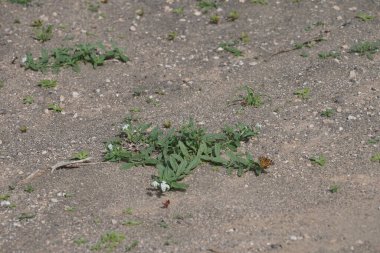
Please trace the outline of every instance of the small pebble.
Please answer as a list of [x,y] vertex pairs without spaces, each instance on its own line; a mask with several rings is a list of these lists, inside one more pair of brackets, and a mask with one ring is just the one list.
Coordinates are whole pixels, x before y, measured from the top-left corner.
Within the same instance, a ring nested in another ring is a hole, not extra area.
[[290,238],[290,240],[295,241],[299,238],[296,237],[298,236],[292,235],[288,238]]
[[3,207],[9,207],[11,205],[10,201],[4,200],[0,202],[0,206]]
[[136,32],[136,27],[132,25],[129,29],[129,30],[134,32],[135,30]]
[[72,97],[74,98],[78,98],[79,97],[79,93],[74,91],[73,93],[72,91]]
[[52,197],[51,202],[56,203],[58,202],[58,199],[54,198],[53,199]]
[[333,8],[334,9],[339,11],[340,9],[340,7],[336,5],[334,5]]
[[354,116],[350,115],[346,118],[349,120],[355,120],[358,119]]
[[117,220],[116,219],[112,219],[111,221],[113,225],[116,225],[117,224]]

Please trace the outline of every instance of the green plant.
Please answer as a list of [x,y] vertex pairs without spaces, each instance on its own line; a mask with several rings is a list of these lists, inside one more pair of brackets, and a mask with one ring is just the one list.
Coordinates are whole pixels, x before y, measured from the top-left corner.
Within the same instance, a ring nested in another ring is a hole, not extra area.
[[123,214],[132,215],[133,211],[133,209],[131,208],[127,208],[123,210]]
[[88,10],[92,12],[98,12],[100,7],[101,6],[97,3],[90,3],[88,6]]
[[30,3],[32,1],[30,0],[8,0],[9,2],[19,4],[26,5]]
[[177,8],[173,8],[172,12],[178,15],[182,15],[184,12],[184,7],[179,7]]
[[332,117],[335,112],[335,110],[333,109],[328,108],[326,109],[323,111],[322,111],[320,115],[323,117]]
[[23,104],[32,104],[34,102],[34,98],[31,96],[29,95],[23,98]]
[[373,155],[370,160],[373,162],[380,162],[380,153],[376,153],[378,154]]
[[218,15],[216,14],[212,15],[210,17],[210,23],[213,24],[218,24],[220,22],[220,18],[222,18]]
[[337,193],[340,187],[338,185],[334,184],[335,185],[330,186],[329,191],[332,193]]
[[240,37],[239,38],[240,41],[244,44],[248,44],[250,40],[248,34],[244,32],[242,32]]
[[76,245],[78,245],[79,246],[84,244],[88,242],[87,241],[84,237],[80,237],[76,239],[73,241]]
[[312,163],[320,166],[324,166],[326,162],[326,158],[322,155],[316,155],[318,156],[314,156],[308,159],[312,162]]
[[125,235],[121,233],[112,231],[110,232],[105,233],[107,234],[102,235],[99,241],[94,245],[91,248],[92,251],[98,251],[103,249],[108,251],[112,251],[120,244],[125,240]]
[[219,45],[219,47],[228,52],[238,57],[243,55],[243,52],[234,46],[238,45],[236,41],[231,41],[229,42],[224,42]]
[[133,240],[135,241],[131,241],[133,242],[125,248],[125,251],[128,252],[132,250],[137,247],[139,242],[137,240]]
[[162,228],[168,228],[169,226],[163,219],[159,222],[159,226]]
[[59,105],[52,103],[54,104],[49,104],[48,106],[48,110],[51,110],[55,112],[62,112],[63,110]]
[[302,51],[300,54],[300,56],[304,57],[305,58],[309,56],[309,55],[306,51]]
[[19,129],[21,133],[26,133],[28,129],[27,126],[23,126],[25,125],[21,126],[20,127]]
[[214,8],[216,9],[218,7],[215,1],[209,0],[200,0],[197,5],[199,9],[200,9],[204,12],[208,12],[209,10]]
[[331,51],[327,52],[321,52],[318,54],[319,58],[323,59],[332,58],[339,58],[340,56],[340,52],[334,51]]
[[368,140],[367,143],[370,144],[376,144],[380,142],[380,136],[376,136],[378,137],[373,137]]
[[0,80],[0,89],[4,87],[4,80]]
[[34,190],[34,189],[31,185],[27,185],[24,189],[24,191],[28,193],[32,193]]
[[268,1],[266,0],[251,0],[251,3],[255,4],[266,5],[268,4]]
[[42,27],[43,25],[43,21],[40,19],[39,19],[32,21],[33,22],[29,25],[32,27]]
[[89,152],[85,150],[83,150],[79,152],[75,154],[74,153],[72,160],[82,160],[88,158]]
[[130,59],[124,54],[120,48],[114,46],[114,47],[108,51],[102,43],[92,44],[88,43],[86,44],[78,44],[74,47],[70,47],[56,48],[49,51],[44,49],[41,52],[41,56],[35,60],[30,52],[26,54],[26,59],[24,65],[23,65],[25,69],[30,69],[34,71],[38,71],[45,72],[51,68],[54,72],[58,72],[62,67],[71,67],[75,71],[79,72],[79,63],[90,63],[94,69],[98,66],[103,65],[106,60],[116,59],[122,62],[126,62]]
[[262,105],[262,100],[260,95],[255,93],[253,89],[250,87],[246,86],[246,95],[242,97],[241,104],[244,106],[252,106],[257,108],[258,107]]
[[54,80],[45,79],[41,80],[38,84],[38,86],[42,87],[43,88],[53,88],[57,86],[57,80]]
[[49,25],[45,26],[39,26],[35,31],[34,39],[39,40],[37,41],[45,42],[51,39],[53,35],[53,25]]
[[18,218],[19,221],[32,219],[33,218],[37,215],[33,213],[21,213],[19,217]]
[[374,42],[366,41],[360,42],[355,44],[350,48],[349,53],[357,53],[360,55],[366,55],[368,59],[372,59],[374,58],[374,54],[378,52],[380,48],[380,40],[376,41],[372,41]]
[[167,36],[167,40],[172,41],[177,37],[177,33],[174,31],[170,32],[169,32]]
[[306,87],[305,88],[301,88],[296,90],[294,93],[294,95],[295,95],[300,98],[304,100],[309,98],[310,96],[310,90],[311,92],[310,88]]
[[358,13],[355,17],[360,20],[364,22],[370,21],[374,19],[376,17],[371,15],[370,15],[366,13],[360,12],[362,13]]
[[10,196],[10,194],[0,194],[0,201],[4,201],[9,200]]
[[[127,169],[138,166],[155,166],[158,171],[158,175],[154,176],[152,186],[156,188],[160,188],[162,192],[172,189],[177,190],[185,190],[187,185],[179,182],[203,161],[215,165],[224,166],[230,174],[234,168],[238,171],[238,175],[241,176],[243,172],[252,171],[258,176],[263,170],[258,163],[254,161],[251,155],[247,154],[244,156],[236,153],[241,142],[246,142],[252,137],[257,135],[257,132],[247,125],[239,124],[224,127],[221,133],[206,133],[204,129],[197,126],[191,121],[177,129],[171,129],[164,133],[159,127],[154,127],[150,124],[142,124],[134,125],[130,119],[122,128],[120,138],[106,143],[106,149],[105,160],[116,162],[122,161],[127,162],[121,167]],[[222,153],[226,153],[226,157],[222,157]]]
[[141,221],[131,220],[126,220],[128,221],[124,221],[123,220],[122,225],[129,226],[136,226],[142,224],[142,223]]
[[238,19],[239,17],[239,13],[235,10],[234,10],[230,12],[229,13],[227,17],[227,20],[230,21],[234,21]]

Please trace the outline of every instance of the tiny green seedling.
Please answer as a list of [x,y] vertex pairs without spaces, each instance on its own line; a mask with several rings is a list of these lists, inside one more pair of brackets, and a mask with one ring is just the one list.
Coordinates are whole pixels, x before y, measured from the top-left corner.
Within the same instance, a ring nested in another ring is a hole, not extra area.
[[18,4],[25,5],[29,4],[31,1],[32,0],[8,0],[9,2]]
[[84,237],[80,237],[76,239],[73,241],[77,246],[80,246],[87,243],[87,241]]
[[74,155],[72,159],[73,160],[82,160],[88,158],[89,152],[85,150],[83,150],[75,154]]
[[263,104],[262,99],[260,95],[254,92],[254,91],[251,87],[245,86],[246,91],[246,95],[242,96],[242,98],[237,101],[240,101],[242,106],[248,106],[259,107]]
[[141,225],[142,223],[141,221],[133,220],[125,220],[127,221],[123,221],[122,224],[122,225],[129,226],[134,226]]
[[22,127],[21,125],[19,129],[21,133],[26,133],[28,129],[27,126],[23,125]]
[[212,0],[202,0],[198,2],[198,8],[202,10],[202,11],[206,13],[207,12],[212,9],[214,9],[218,8],[218,6],[216,2]]
[[184,11],[184,7],[179,7],[177,8],[173,8],[172,12],[178,15],[183,15]]
[[220,21],[221,17],[219,15],[215,14],[213,15],[211,15],[210,18],[210,23],[213,24],[218,24]]
[[310,88],[306,87],[305,88],[301,88],[296,90],[293,94],[300,98],[304,100],[308,99],[310,96],[310,90],[311,92]]
[[360,13],[358,13],[355,17],[360,20],[364,22],[370,21],[374,19],[375,17],[366,13],[362,12]]
[[10,194],[0,194],[0,201],[4,201],[9,200],[10,196]]
[[35,29],[35,34],[33,38],[41,42],[45,42],[51,39],[53,35],[53,25],[46,25],[48,26],[43,26],[37,27],[36,31]]
[[42,80],[38,83],[38,87],[39,86],[43,88],[53,88],[57,86],[57,80],[53,80],[46,79]]
[[263,5],[267,5],[268,3],[268,1],[266,0],[251,0],[251,3],[256,4]]
[[33,218],[37,215],[33,213],[21,213],[19,217],[18,218],[19,221],[32,219]]
[[248,44],[250,40],[250,39],[247,33],[243,32],[242,32],[240,37],[239,38],[240,41],[244,44]]
[[235,10],[234,10],[230,12],[229,13],[227,17],[227,20],[230,21],[234,21],[238,19],[239,17],[239,13]]
[[130,215],[134,214],[133,213],[133,209],[131,208],[127,208],[123,210],[123,214]]
[[324,109],[326,110],[322,111],[320,115],[323,117],[328,117],[328,118],[333,116],[335,112],[335,110],[333,109],[327,108],[329,109]]
[[340,57],[340,52],[334,51],[330,51],[328,52],[321,52],[318,54],[319,58],[324,59],[330,58],[334,58],[335,59]]
[[130,245],[126,246],[125,251],[128,252],[132,250],[137,247],[139,242],[136,240],[134,240]]
[[335,184],[331,186],[330,185],[329,192],[333,193],[337,193],[340,187],[337,185]]
[[31,185],[27,185],[24,190],[24,191],[28,193],[32,193],[34,190],[34,189]]
[[34,99],[33,96],[29,95],[23,98],[23,104],[33,104],[34,103]]
[[243,54],[243,52],[237,48],[235,47],[237,43],[236,41],[233,41],[229,42],[224,42],[219,45],[219,47],[223,49],[223,50],[228,52],[232,54],[237,57],[242,56]]
[[112,251],[116,249],[125,239],[125,235],[121,233],[112,231],[110,232],[105,233],[107,234],[102,235],[99,241],[94,245],[91,248],[92,251],[98,251],[103,250]]
[[355,44],[350,48],[349,53],[358,53],[359,55],[363,55],[367,56],[367,58],[371,60],[374,58],[374,54],[378,52],[380,48],[380,40],[376,41],[372,41],[374,42],[366,41],[360,42],[356,44]]
[[91,12],[98,12],[100,7],[101,6],[97,3],[90,3],[88,6],[88,10]]
[[324,166],[326,162],[326,158],[322,155],[316,155],[318,156],[314,156],[308,159],[312,162],[312,163],[320,166]]
[[378,154],[373,155],[370,160],[373,162],[380,162],[380,153],[376,153]]
[[56,104],[52,103],[54,104],[49,104],[48,106],[48,110],[51,110],[55,112],[61,112],[63,111],[62,107],[61,107],[57,104]]
[[169,32],[167,36],[167,40],[171,41],[175,40],[175,39],[177,36],[177,32],[173,31],[171,32]]

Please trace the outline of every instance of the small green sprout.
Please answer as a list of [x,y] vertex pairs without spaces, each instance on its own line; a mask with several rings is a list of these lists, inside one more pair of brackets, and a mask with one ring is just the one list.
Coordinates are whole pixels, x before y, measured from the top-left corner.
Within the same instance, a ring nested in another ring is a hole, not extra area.
[[330,51],[328,52],[321,52],[318,54],[319,58],[324,59],[330,58],[334,58],[335,59],[340,57],[340,52],[334,51]]
[[123,214],[132,215],[133,211],[133,209],[131,208],[127,208],[123,210]]
[[320,115],[323,117],[332,117],[335,112],[335,110],[333,109],[327,108],[329,109],[324,109],[326,110],[322,111]]
[[373,155],[370,160],[373,162],[380,162],[380,153],[376,153],[378,154]]
[[28,129],[27,126],[23,125],[22,127],[21,125],[19,129],[21,133],[26,133]]
[[229,21],[234,21],[238,19],[239,17],[239,15],[237,11],[235,10],[232,11],[228,14],[227,19]]
[[184,7],[179,7],[177,8],[173,8],[172,12],[178,15],[182,15],[184,12]]
[[312,163],[320,166],[324,166],[326,162],[326,158],[322,155],[316,155],[318,156],[314,156],[308,159],[312,162]]
[[52,103],[54,104],[49,104],[48,107],[48,109],[53,111],[56,112],[61,112],[64,110],[57,104],[56,104]]
[[53,80],[46,79],[42,80],[38,83],[38,87],[39,86],[43,88],[53,88],[57,86],[57,80]]
[[23,100],[23,104],[33,104],[34,100],[33,96],[27,95],[29,96],[24,97]]
[[306,87],[305,88],[301,88],[296,90],[293,94],[300,98],[304,100],[308,99],[310,96],[310,90],[311,92],[310,88]]
[[9,200],[10,196],[10,194],[0,194],[0,201],[4,201]]
[[173,31],[171,32],[169,32],[167,36],[167,40],[171,41],[175,40],[175,39],[177,36],[177,32]]
[[370,144],[376,144],[380,142],[380,136],[376,136],[378,137],[373,137],[368,140],[367,143]]
[[162,219],[159,223],[159,226],[162,228],[167,228],[170,226],[163,220]]
[[198,8],[202,10],[204,13],[205,11],[205,13],[214,8],[216,9],[218,7],[215,1],[211,0],[202,0],[198,2]]
[[88,158],[89,152],[85,150],[83,150],[75,154],[74,155],[72,159],[73,160],[82,160]]
[[374,19],[376,17],[363,12],[360,13],[358,13],[355,17],[360,20],[364,22],[370,21]]
[[251,3],[256,4],[263,5],[267,5],[268,3],[268,1],[266,0],[251,0]]
[[9,2],[18,4],[25,5],[29,4],[31,1],[32,0],[8,0]]
[[27,185],[24,190],[24,191],[28,193],[32,193],[34,191],[34,187],[33,189],[32,185]]
[[219,45],[219,47],[220,47],[224,50],[232,54],[237,57],[242,56],[243,54],[243,52],[234,46],[237,44],[234,40],[233,42],[224,42]]
[[115,250],[117,246],[122,243],[125,239],[125,235],[121,233],[112,231],[110,232],[105,233],[107,234],[102,235],[99,241],[94,245],[91,248],[92,251],[99,251],[105,249],[103,250],[111,251]]
[[210,23],[213,24],[218,24],[220,21],[221,17],[219,15],[215,14],[213,15],[211,15],[210,18]]
[[84,237],[80,237],[76,239],[73,241],[76,245],[78,245],[79,246],[84,244],[88,242],[87,241]]
[[248,34],[244,32],[242,32],[240,37],[239,38],[240,41],[244,44],[248,44],[250,40]]
[[256,108],[261,106],[262,104],[262,100],[260,95],[255,93],[253,89],[250,87],[246,86],[246,95],[242,97],[241,104],[244,106],[251,106],[256,107]]
[[91,12],[98,12],[100,7],[100,6],[97,2],[95,5],[94,3],[90,3],[88,6],[88,10]]
[[49,25],[45,26],[41,26],[36,29],[34,39],[39,40],[37,41],[45,42],[51,39],[53,35],[53,25]]
[[337,193],[340,187],[337,185],[335,184],[331,186],[330,185],[329,192],[333,193]]

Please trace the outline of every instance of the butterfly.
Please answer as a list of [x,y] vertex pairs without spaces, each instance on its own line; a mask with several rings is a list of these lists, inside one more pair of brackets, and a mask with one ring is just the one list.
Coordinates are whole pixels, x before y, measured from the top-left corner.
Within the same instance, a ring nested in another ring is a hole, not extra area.
[[266,169],[270,166],[275,164],[274,163],[270,158],[263,156],[261,156],[257,159],[259,159],[259,164],[262,169]]

